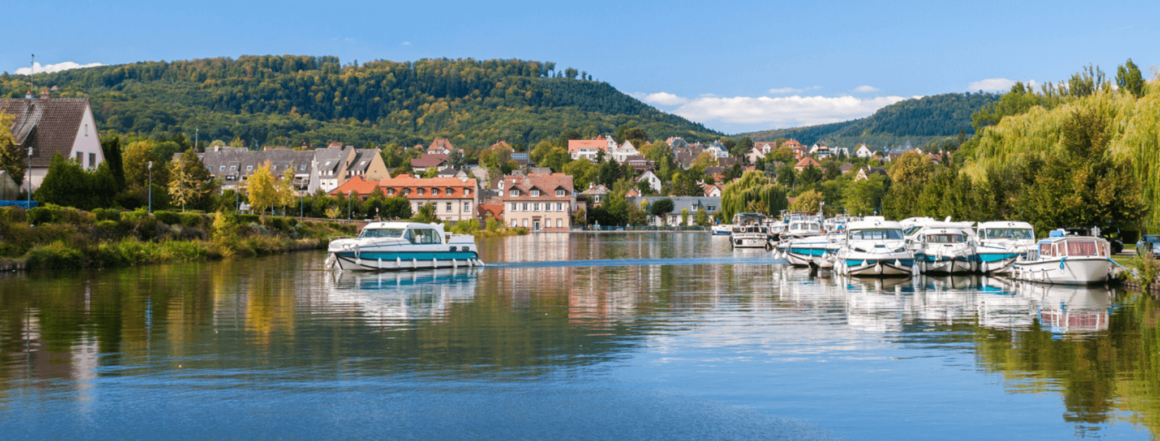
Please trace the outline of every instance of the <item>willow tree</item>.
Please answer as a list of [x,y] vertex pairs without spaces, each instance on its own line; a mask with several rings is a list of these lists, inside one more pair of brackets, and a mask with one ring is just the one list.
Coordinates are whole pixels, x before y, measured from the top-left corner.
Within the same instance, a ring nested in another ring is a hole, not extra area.
[[754,212],[769,215],[776,215],[788,207],[787,192],[785,187],[773,181],[763,173],[756,171],[746,172],[739,180],[726,185],[722,193],[720,220],[730,221],[737,212]]

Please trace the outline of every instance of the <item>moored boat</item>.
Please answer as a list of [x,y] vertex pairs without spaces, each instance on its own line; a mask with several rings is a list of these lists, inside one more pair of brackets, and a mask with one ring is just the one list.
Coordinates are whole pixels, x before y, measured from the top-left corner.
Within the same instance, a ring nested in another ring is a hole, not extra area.
[[771,248],[768,228],[764,223],[765,216],[758,213],[739,213],[735,214],[730,237],[732,248],[763,248],[767,249]]
[[1035,247],[1035,238],[1033,226],[1027,222],[1005,221],[979,223],[977,234],[976,258],[978,271],[992,274],[1009,272],[1012,265],[1018,257]]
[[1103,238],[1087,236],[1067,236],[1061,229],[1050,232],[1050,237],[1039,241],[1037,246],[1015,260],[1010,270],[1014,279],[1040,283],[1082,285],[1105,283],[1112,275],[1113,263],[1110,257],[1110,244]]
[[856,276],[876,276],[883,277],[912,275],[915,262],[913,253],[906,247],[901,224],[893,221],[887,221],[881,217],[868,217],[859,222],[852,222],[847,225],[846,242],[839,251],[834,269],[841,275]]
[[972,223],[964,222],[955,223],[947,222],[932,222],[926,224],[912,236],[911,245],[914,254],[916,265],[921,273],[961,274],[974,272],[977,267],[976,245],[971,228]]
[[373,271],[431,269],[481,266],[473,236],[445,233],[442,225],[407,222],[374,222],[367,225],[358,237],[332,240],[328,247],[329,255],[326,262],[327,269],[337,267],[343,270]]

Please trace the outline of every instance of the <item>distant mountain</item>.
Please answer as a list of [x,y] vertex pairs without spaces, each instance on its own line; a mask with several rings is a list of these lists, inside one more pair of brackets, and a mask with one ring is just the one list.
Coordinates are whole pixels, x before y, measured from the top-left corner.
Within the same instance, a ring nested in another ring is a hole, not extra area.
[[951,93],[901,101],[878,110],[869,117],[842,122],[804,127],[763,131],[741,134],[736,136],[748,136],[757,141],[770,141],[780,138],[793,138],[804,144],[812,144],[819,140],[825,140],[831,145],[850,146],[864,142],[873,147],[878,148],[903,144],[907,140],[917,147],[930,141],[958,135],[961,129],[968,136],[974,133],[970,116],[977,110],[999,98],[1000,94],[984,93]]
[[[37,89],[58,86],[54,97],[90,96],[100,129],[147,134],[182,132],[192,137],[197,128],[201,139],[229,141],[236,138],[265,145],[298,145],[303,139],[318,145],[334,140],[359,145],[366,143],[412,145],[443,137],[462,147],[485,147],[499,140],[530,146],[573,130],[583,136],[614,132],[622,125],[642,127],[651,139],[680,136],[690,139],[716,138],[722,134],[675,115],[661,112],[603,83],[578,78],[575,69],[555,70],[555,63],[517,60],[428,59],[411,62],[374,61],[362,64],[340,65],[338,57],[286,56],[244,56],[237,59],[219,58],[166,62],[147,62],[80,69],[34,75]],[[30,88],[27,75],[0,75],[0,97],[20,97]]]

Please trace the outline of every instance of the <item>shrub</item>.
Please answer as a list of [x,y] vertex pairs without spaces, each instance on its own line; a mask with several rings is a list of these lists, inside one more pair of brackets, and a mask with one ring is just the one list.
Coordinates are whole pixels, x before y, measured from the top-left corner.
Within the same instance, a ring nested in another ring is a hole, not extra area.
[[265,219],[264,225],[269,228],[278,231],[282,231],[286,230],[286,223],[284,219],[280,217],[270,217]]
[[246,225],[254,223],[260,223],[261,219],[259,215],[253,214],[238,214],[236,222],[241,225]]
[[16,207],[2,207],[0,210],[0,224],[15,223],[23,223],[27,222],[27,215],[26,210]]
[[48,245],[44,245],[32,248],[27,254],[27,268],[32,269],[73,269],[83,267],[84,261],[84,257],[81,252],[66,246],[63,242],[58,241]]
[[175,213],[168,211],[154,211],[153,215],[158,221],[168,225],[181,225],[181,216]]
[[121,211],[116,209],[98,208],[92,211],[97,221],[121,221]]
[[184,213],[180,215],[180,222],[182,226],[190,228],[202,228],[204,221],[204,216],[199,214],[189,213]]
[[38,225],[55,222],[61,217],[61,211],[59,206],[49,204],[45,206],[33,208],[27,211],[27,215],[29,222],[33,225]]

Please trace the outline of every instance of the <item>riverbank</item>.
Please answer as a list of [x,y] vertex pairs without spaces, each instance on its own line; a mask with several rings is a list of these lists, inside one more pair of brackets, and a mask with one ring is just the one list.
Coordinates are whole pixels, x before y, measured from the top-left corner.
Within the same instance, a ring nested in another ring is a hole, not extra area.
[[214,260],[231,257],[247,257],[310,249],[325,249],[331,236],[352,235],[357,232],[354,226],[328,222],[301,222],[293,218],[235,214],[176,213],[161,211],[150,214],[142,210],[128,212],[100,209],[91,212],[50,205],[27,210],[11,207],[0,208],[0,270],[81,269],[97,269],[149,264]]

